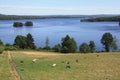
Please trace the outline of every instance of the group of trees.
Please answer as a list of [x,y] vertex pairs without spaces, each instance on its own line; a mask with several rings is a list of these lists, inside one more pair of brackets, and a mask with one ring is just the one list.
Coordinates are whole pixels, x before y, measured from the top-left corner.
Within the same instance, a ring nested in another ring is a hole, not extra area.
[[26,21],[24,25],[22,22],[14,22],[13,26],[16,27],[21,27],[25,25],[26,26],[33,26],[33,23],[30,21]]
[[[57,52],[68,53],[73,53],[77,51],[77,45],[74,39],[69,37],[69,35],[68,35],[64,38],[62,38],[62,43],[60,44],[55,45],[53,49],[55,49],[53,50]],[[107,33],[103,34],[103,35],[101,39],[101,42],[103,45],[106,52],[108,52],[112,49],[114,51],[118,51],[117,41],[116,37],[113,37],[111,33]],[[90,41],[88,45],[86,42],[82,43],[79,47],[79,52],[84,53],[92,53],[96,52],[96,46],[94,42],[95,41]]]
[[14,42],[14,46],[17,46],[18,48],[25,49],[35,49],[36,47],[34,43],[34,40],[31,34],[29,33],[28,32],[27,36],[23,36],[19,35],[15,38]]
[[[52,50],[56,52],[67,53],[74,53],[78,51],[77,45],[75,40],[68,35],[65,36],[67,37],[63,37],[61,41],[61,44],[58,44],[56,45],[52,48],[50,48],[49,43],[49,38],[47,37],[45,42],[46,46],[43,48],[40,49],[48,50]],[[37,49],[34,43],[34,40],[31,34],[29,33],[25,36],[19,35],[15,38],[13,46],[19,49],[31,49],[35,50],[38,49],[38,47]],[[109,52],[111,50],[116,51],[118,50],[117,41],[116,37],[113,37],[111,33],[107,33],[103,34],[103,35],[101,39],[101,42],[103,45],[106,52]],[[85,42],[80,45],[79,48],[79,52],[84,53],[92,53],[96,52],[96,46],[94,42],[95,41],[90,41],[89,44]],[[1,45],[2,46],[4,45],[2,41],[0,40],[0,53],[4,50],[2,49]],[[7,46],[12,46],[8,44],[6,44],[7,48],[6,49],[10,48]],[[16,48],[11,48],[14,49]]]
[[90,53],[88,52],[94,53],[96,50],[96,46],[94,42],[95,41],[90,41],[89,44],[85,43],[85,42],[80,45],[79,50],[81,53]]

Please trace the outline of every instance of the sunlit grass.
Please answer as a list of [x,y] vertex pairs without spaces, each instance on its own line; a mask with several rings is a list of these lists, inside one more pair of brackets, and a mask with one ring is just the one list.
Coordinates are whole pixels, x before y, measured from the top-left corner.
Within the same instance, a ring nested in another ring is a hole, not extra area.
[[[21,78],[21,80],[120,80],[120,53],[108,53],[90,54],[67,54],[69,55],[63,54],[64,55],[53,53],[49,53],[52,54],[56,54],[54,55],[48,55],[50,56],[45,55],[41,55],[41,52],[39,55],[33,55],[23,54],[23,52],[12,52],[11,51],[13,60],[16,64],[16,68]],[[66,62],[69,61],[71,66],[71,68],[70,69],[66,69]],[[32,62],[32,59],[36,59],[35,58],[39,60],[35,63]],[[53,65],[54,63],[58,65],[56,67],[52,67],[52,63]],[[46,54],[44,51],[42,54]],[[75,61],[78,60],[78,63]],[[32,52],[34,53],[36,54],[36,52]],[[23,61],[22,63],[20,62]],[[47,54],[49,54],[48,52]]]
[[8,59],[7,52],[2,53],[4,54],[0,54],[0,80],[14,80],[14,78],[12,74],[10,72],[10,65],[8,61]]

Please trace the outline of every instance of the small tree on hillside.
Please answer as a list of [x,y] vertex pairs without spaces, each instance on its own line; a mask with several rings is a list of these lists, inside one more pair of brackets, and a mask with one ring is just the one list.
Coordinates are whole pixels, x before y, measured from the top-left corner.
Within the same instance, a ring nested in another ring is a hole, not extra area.
[[69,37],[69,35],[68,35],[64,38],[62,38],[62,41],[61,46],[62,44],[61,48],[61,52],[64,53],[72,53],[76,52],[77,47],[76,43],[74,39]]
[[19,35],[17,36],[16,37],[14,41],[14,45],[19,47],[20,48],[25,49],[27,45],[26,41],[26,37],[24,36]]
[[31,49],[35,49],[36,47],[34,43],[34,40],[31,34],[29,33],[28,33],[26,38],[27,48]]
[[90,48],[88,44],[86,43],[82,43],[79,48],[79,51],[82,53],[89,53],[90,52]]
[[103,34],[101,41],[101,42],[105,47],[106,52],[109,52],[110,50],[110,48],[113,42],[113,37],[111,33],[107,33]]
[[95,45],[94,41],[90,41],[89,43],[90,51],[91,53],[95,52]]

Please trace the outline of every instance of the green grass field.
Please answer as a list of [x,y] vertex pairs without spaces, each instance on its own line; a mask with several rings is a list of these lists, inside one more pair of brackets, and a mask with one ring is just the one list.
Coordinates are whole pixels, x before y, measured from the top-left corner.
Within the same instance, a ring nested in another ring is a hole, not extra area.
[[10,69],[10,65],[8,61],[8,57],[7,52],[2,53],[4,54],[0,54],[0,80],[14,80],[14,78],[12,74],[10,73],[11,67]]
[[[120,53],[108,53],[90,54],[71,54],[65,55],[67,54],[51,53],[42,52],[44,53],[34,52],[32,52],[34,54],[29,54],[30,52],[22,53],[24,52],[11,52],[12,58],[13,58],[13,62],[16,64],[16,68],[18,73],[20,76],[21,80],[120,80]],[[69,61],[71,66],[71,68],[70,69],[66,69],[66,61]],[[34,64],[32,61],[33,59],[38,59]],[[53,63],[57,64],[56,67],[52,67],[52,64],[55,64]],[[78,59],[78,63],[77,64],[76,59]],[[27,54],[25,53],[29,53]]]

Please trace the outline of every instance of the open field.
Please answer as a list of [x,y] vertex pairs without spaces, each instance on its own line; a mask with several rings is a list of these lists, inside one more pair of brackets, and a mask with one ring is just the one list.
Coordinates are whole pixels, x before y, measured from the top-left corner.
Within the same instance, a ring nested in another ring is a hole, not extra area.
[[8,57],[7,52],[2,53],[4,54],[0,54],[0,80],[15,80],[13,75],[11,69],[10,65],[8,61]]
[[[67,54],[69,55],[56,53],[36,52],[10,52],[13,59],[13,61],[16,65],[15,66],[20,76],[21,80],[120,80],[120,53],[111,53],[87,54]],[[66,62],[69,61],[70,63],[71,68],[70,69],[66,69]],[[37,59],[37,60],[34,64],[32,61],[33,59]],[[53,63],[57,64],[56,67],[52,67],[52,64],[55,64]],[[78,63],[77,64],[76,59],[78,59]]]

